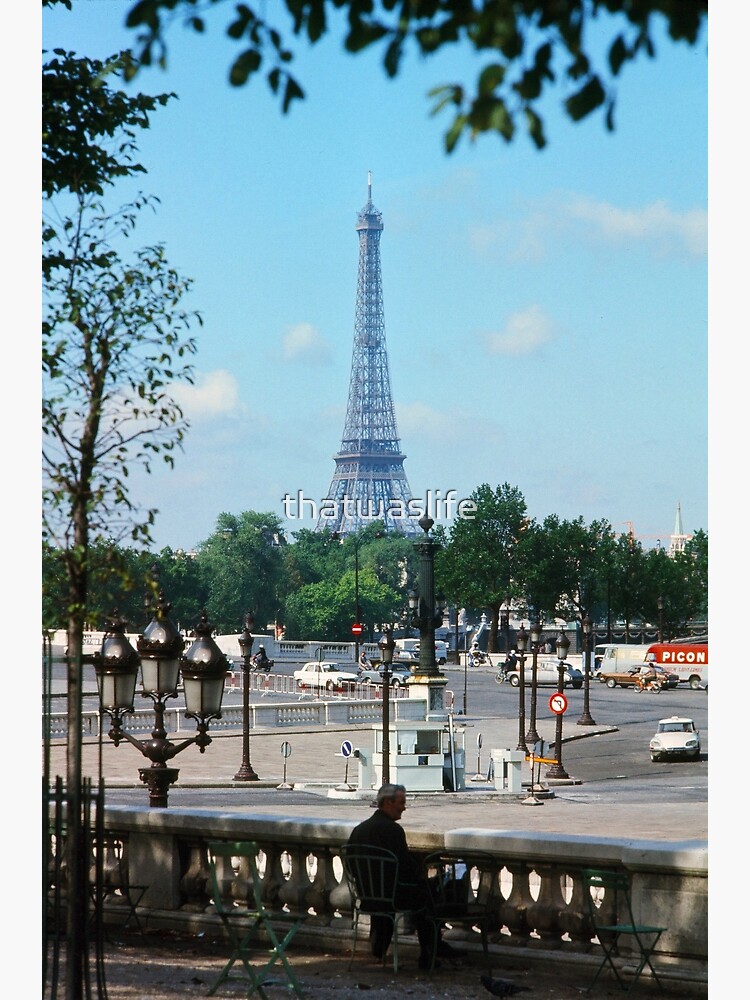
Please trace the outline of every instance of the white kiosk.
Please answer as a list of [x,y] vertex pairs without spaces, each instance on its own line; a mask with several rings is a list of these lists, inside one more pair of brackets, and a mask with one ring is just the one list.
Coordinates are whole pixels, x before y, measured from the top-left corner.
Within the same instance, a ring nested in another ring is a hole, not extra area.
[[[463,729],[457,730],[442,722],[423,722],[400,720],[389,725],[389,770],[391,783],[404,785],[408,791],[457,791],[465,788],[465,754]],[[358,785],[360,789],[379,788],[382,783],[383,763],[383,728],[379,725],[373,725],[374,742],[372,751],[360,747],[358,753]],[[453,759],[451,760],[451,741]],[[455,789],[453,778],[455,773]]]

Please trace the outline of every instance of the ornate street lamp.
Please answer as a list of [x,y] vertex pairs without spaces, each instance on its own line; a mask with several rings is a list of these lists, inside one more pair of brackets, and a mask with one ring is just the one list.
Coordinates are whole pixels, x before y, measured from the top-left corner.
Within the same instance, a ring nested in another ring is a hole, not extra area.
[[529,635],[522,624],[516,635],[516,647],[519,653],[520,658],[519,681],[519,707],[518,711],[519,719],[519,739],[516,749],[528,754],[528,749],[525,739],[525,669],[526,651]]
[[[125,622],[118,616],[110,623],[100,651],[92,655],[102,711],[112,718],[112,728],[108,734],[116,747],[124,740],[136,747],[151,762],[151,767],[138,769],[141,779],[149,788],[149,804],[153,807],[168,807],[168,788],[177,778],[179,771],[166,763],[190,745],[196,744],[203,753],[211,741],[207,732],[211,718],[219,718],[228,661],[211,637],[211,629],[204,610],[196,630],[198,637],[183,657],[184,640],[169,617],[170,606],[162,593],[154,610],[154,616],[137,642],[138,652],[133,649],[124,632]],[[186,708],[185,717],[197,720],[198,734],[177,744],[168,740],[164,724],[165,702],[176,695],[181,670],[183,680]],[[139,740],[123,729],[123,716],[133,712],[133,701],[139,662],[141,666],[142,696],[150,698],[154,703],[155,723],[150,740]]]
[[[563,713],[558,713],[556,717],[555,748],[555,758],[557,763],[552,765],[546,773],[547,778],[560,778],[565,779],[569,777],[563,766],[562,759],[562,739]],[[563,629],[558,636],[556,645],[558,660],[558,693],[563,695],[564,687],[564,665],[570,645],[570,641],[567,637]]]
[[383,686],[382,693],[382,784],[390,783],[390,689],[392,660],[395,643],[392,632],[392,628],[388,626],[378,643],[381,653]]
[[527,745],[534,746],[541,738],[536,728],[537,716],[538,670],[538,654],[542,631],[542,626],[538,618],[530,626],[529,632],[532,651],[531,703],[529,728],[526,737]]
[[244,617],[243,630],[238,638],[243,664],[242,728],[242,756],[241,767],[234,777],[236,781],[259,780],[259,776],[254,770],[250,761],[249,746],[249,708],[250,664],[252,654],[253,642],[252,628],[254,623],[253,611],[248,611]]
[[584,692],[583,711],[577,723],[579,725],[586,726],[597,725],[590,713],[589,705],[590,683],[593,639],[592,630],[592,622],[590,617],[587,612],[582,621],[582,629],[584,641]]

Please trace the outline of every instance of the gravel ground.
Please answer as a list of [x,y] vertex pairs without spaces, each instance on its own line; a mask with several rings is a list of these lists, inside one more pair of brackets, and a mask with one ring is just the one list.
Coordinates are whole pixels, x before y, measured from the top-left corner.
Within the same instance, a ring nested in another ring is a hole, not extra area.
[[[401,1000],[406,996],[415,1000],[488,1000],[491,996],[479,979],[482,974],[481,957],[471,956],[454,963],[443,963],[431,978],[418,970],[411,949],[404,955],[398,975],[394,975],[391,964],[385,967],[369,959],[363,946],[349,973],[348,954],[295,948],[290,959],[307,1000],[347,1000],[365,995],[373,1000]],[[149,932],[147,938],[120,936],[106,946],[106,972],[107,1000],[174,1000],[191,997],[205,997],[227,960],[229,950],[223,941],[166,932]],[[506,978],[528,989],[529,1000],[581,1000],[593,975],[587,966],[573,971],[566,966],[541,968],[538,960],[524,965],[518,963],[493,966],[493,976]],[[662,993],[646,980],[628,995],[635,1000],[658,997],[681,999],[705,994],[670,983]],[[278,984],[266,987],[268,1000],[293,996],[277,966],[268,976]],[[247,988],[238,980],[225,982],[216,993],[217,1000],[247,997]],[[595,1000],[623,995],[612,981],[602,977],[595,990]],[[526,989],[518,997],[526,997]]]

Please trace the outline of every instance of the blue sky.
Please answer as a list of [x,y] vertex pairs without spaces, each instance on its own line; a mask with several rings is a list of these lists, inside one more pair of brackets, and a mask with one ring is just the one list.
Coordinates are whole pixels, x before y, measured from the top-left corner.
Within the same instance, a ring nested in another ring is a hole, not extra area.
[[[544,105],[549,146],[539,153],[522,133],[510,146],[489,135],[445,155],[441,139],[449,119],[430,116],[427,91],[438,83],[475,77],[477,60],[454,52],[423,63],[411,57],[396,82],[385,78],[377,54],[349,57],[333,39],[307,52],[299,45],[294,65],[308,96],[285,117],[261,80],[235,90],[225,81],[235,46],[222,36],[228,12],[220,6],[202,38],[176,27],[171,33],[169,71],[147,70],[136,81],[138,90],[179,94],[139,138],[140,159],[149,170],[136,187],[161,198],[158,213],[141,218],[139,244],[164,241],[170,262],[195,281],[190,305],[202,312],[196,386],[179,392],[192,427],[175,470],[131,477],[131,489],[142,504],[160,508],[154,533],[156,547],[191,548],[210,535],[220,512],[282,511],[286,492],[320,500],[327,492],[342,434],[350,371],[357,270],[356,215],[367,199],[367,171],[373,171],[373,201],[384,217],[381,245],[386,332],[397,422],[412,494],[453,489],[464,498],[481,483],[511,483],[524,493],[532,517],[607,518],[618,532],[632,528],[646,546],[669,541],[679,501],[685,530],[708,529],[707,39],[693,49],[658,40],[658,59],[627,67],[619,84],[615,134],[606,133],[600,116],[575,126],[560,115],[558,93]],[[122,24],[131,0],[76,0],[73,11],[44,11],[43,44],[101,58],[134,42]],[[289,532],[311,523],[288,520]],[[118,202],[136,189],[122,186]]]

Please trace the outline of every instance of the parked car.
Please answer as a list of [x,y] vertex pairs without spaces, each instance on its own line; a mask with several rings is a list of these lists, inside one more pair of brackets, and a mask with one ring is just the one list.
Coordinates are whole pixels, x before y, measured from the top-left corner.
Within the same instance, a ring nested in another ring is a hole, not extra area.
[[699,759],[701,751],[701,739],[693,720],[685,717],[674,716],[659,721],[656,734],[650,740],[649,746],[652,763],[665,758],[687,757],[693,759]]
[[359,678],[357,673],[353,671],[342,670],[340,664],[328,661],[309,661],[293,673],[297,688],[305,688],[324,689],[329,691],[342,690],[347,683],[356,684]]
[[[412,673],[408,666],[394,662],[391,666],[390,682],[390,686],[394,688],[398,688],[406,682]],[[361,671],[359,675],[359,681],[378,685],[383,685],[383,669],[381,664],[378,667]]]
[[676,687],[679,683],[679,676],[675,673],[668,672],[664,668],[652,663],[643,663],[624,672],[600,672],[599,681],[606,684],[606,686],[612,689],[618,686],[625,687],[633,687],[638,679],[648,674],[656,674],[656,679],[663,689]]
[[[537,666],[537,686],[558,686],[558,659],[544,660],[538,659]],[[582,671],[566,661],[564,665],[563,687],[582,688],[584,677]],[[526,684],[531,684],[533,673],[532,661],[531,657],[527,657],[525,665],[525,672],[524,679]],[[520,682],[519,670],[517,668],[508,672],[508,681],[514,686],[519,686]]]

